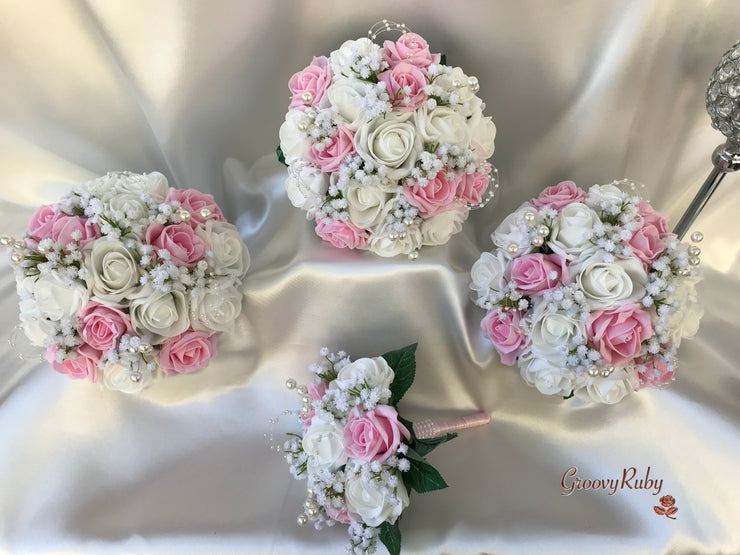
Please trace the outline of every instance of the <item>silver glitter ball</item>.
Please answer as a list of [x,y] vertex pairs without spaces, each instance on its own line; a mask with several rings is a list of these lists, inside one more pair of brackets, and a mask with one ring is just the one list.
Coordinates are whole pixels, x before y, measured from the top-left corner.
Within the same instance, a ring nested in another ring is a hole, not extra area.
[[721,132],[731,141],[740,145],[740,64],[737,60],[740,56],[740,40],[723,55],[718,65],[715,69],[710,79],[706,96],[706,107],[712,121],[712,125]]
[[696,231],[691,234],[690,238],[692,242],[700,242],[702,241],[704,237],[703,233],[699,231]]

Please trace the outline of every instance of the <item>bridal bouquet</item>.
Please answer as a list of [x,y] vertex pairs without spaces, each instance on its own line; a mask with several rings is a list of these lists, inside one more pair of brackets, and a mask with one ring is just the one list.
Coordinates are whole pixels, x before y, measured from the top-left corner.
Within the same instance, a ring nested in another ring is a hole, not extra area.
[[[592,187],[586,192],[568,180],[548,189],[510,214],[492,234],[495,251],[483,254],[471,269],[472,288],[477,294],[477,304],[488,311],[481,324],[505,365],[518,365],[523,379],[544,394],[574,396],[610,404],[643,387],[660,386],[672,381],[676,368],[676,354],[682,338],[696,333],[703,310],[696,297],[700,248],[681,242],[668,231],[666,216],[658,212],[634,193],[635,186],[626,180]],[[694,233],[693,240],[701,241],[701,234]]]
[[448,434],[432,439],[420,439],[414,432],[412,424],[399,416],[395,407],[415,379],[415,344],[374,358],[361,358],[352,362],[345,352],[329,353],[325,347],[321,352],[323,359],[310,367],[317,379],[307,387],[288,379],[287,388],[296,390],[303,400],[300,416],[303,429],[302,434],[291,434],[283,449],[292,474],[297,480],[307,479],[307,498],[297,524],[304,525],[311,521],[317,529],[339,523],[348,525],[350,538],[347,552],[356,554],[373,553],[379,538],[392,555],[400,553],[401,535],[398,525],[399,517],[409,504],[409,491],[422,493],[448,487],[439,473],[423,458],[438,445],[453,438],[457,434]]
[[471,207],[490,199],[492,192],[484,199],[491,180],[492,166],[486,161],[494,152],[495,127],[490,117],[483,116],[484,104],[478,96],[478,80],[465,74],[462,69],[446,65],[442,55],[430,52],[427,42],[417,34],[405,33],[395,42],[386,40],[382,47],[367,38],[347,41],[327,57],[314,57],[310,65],[292,76],[288,84],[293,97],[280,132],[279,158],[290,168],[286,187],[291,203],[307,212],[307,217],[316,221],[315,233],[335,246],[369,250],[383,257],[405,254],[415,260],[422,245],[442,245],[462,227]]
[[15,264],[21,326],[31,344],[48,348],[46,357],[55,370],[74,379],[88,379],[108,389],[137,393],[155,378],[191,372],[204,367],[217,352],[218,335],[229,328],[241,312],[242,295],[239,288],[250,263],[249,253],[236,228],[226,221],[212,196],[198,191],[169,188],[162,174],[113,173],[72,188],[56,204],[40,206],[31,218],[24,239],[0,238],[0,243],[12,248],[11,261]]

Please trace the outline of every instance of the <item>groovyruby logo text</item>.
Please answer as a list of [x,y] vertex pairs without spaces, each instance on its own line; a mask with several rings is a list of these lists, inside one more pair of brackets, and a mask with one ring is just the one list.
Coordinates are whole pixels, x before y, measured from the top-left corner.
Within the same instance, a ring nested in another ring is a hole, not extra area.
[[651,477],[651,466],[642,471],[635,467],[622,468],[621,473],[610,476],[582,476],[576,466],[572,466],[563,473],[560,483],[562,496],[568,496],[584,490],[599,491],[611,496],[622,490],[640,490],[649,491],[654,495],[659,495],[663,486],[663,479]]

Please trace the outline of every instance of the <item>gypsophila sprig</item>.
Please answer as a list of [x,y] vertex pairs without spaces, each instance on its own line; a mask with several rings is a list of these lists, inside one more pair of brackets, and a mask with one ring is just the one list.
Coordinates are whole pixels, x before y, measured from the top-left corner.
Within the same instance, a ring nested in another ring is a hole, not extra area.
[[212,196],[198,191],[170,188],[162,173],[139,174],[115,172],[74,187],[55,204],[41,206],[30,219],[24,239],[0,238],[0,244],[11,248],[10,257],[15,266],[23,330],[32,344],[47,348],[47,359],[57,371],[75,379],[87,378],[107,389],[135,393],[157,379],[203,368],[215,354],[219,334],[229,329],[240,313],[242,297],[240,287],[250,263],[249,254],[236,228],[227,222]]
[[433,441],[417,440],[411,423],[401,419],[391,399],[400,399],[413,382],[415,371],[415,344],[374,358],[361,358],[354,361],[344,352],[332,353],[326,347],[320,351],[321,359],[309,368],[316,380],[308,386],[300,385],[293,379],[287,381],[286,386],[302,398],[302,408],[298,412],[302,434],[290,433],[281,448],[294,478],[307,481],[307,499],[297,520],[300,525],[311,523],[318,529],[339,523],[348,525],[349,540],[346,552],[356,554],[374,553],[378,539],[395,555],[400,548],[399,517],[409,504],[409,490],[421,493],[447,487],[445,482],[413,447],[420,444],[426,454],[439,444],[453,438],[454,433]]
[[569,180],[549,188],[505,218],[492,235],[495,251],[483,254],[471,269],[471,288],[477,293],[476,304],[488,311],[480,324],[506,365],[517,364],[524,380],[544,394],[579,398],[611,404],[644,387],[659,387],[674,380],[677,352],[681,339],[696,333],[703,310],[696,297],[700,248],[679,241],[667,228],[667,218],[639,197],[637,185],[625,179],[606,185],[595,185],[585,192]]
[[492,198],[491,182],[495,180],[495,171],[486,160],[493,154],[496,129],[490,117],[483,116],[485,105],[476,94],[480,87],[477,79],[457,68],[442,64],[440,54],[432,53],[423,37],[405,30],[397,41],[385,41],[382,47],[367,38],[347,41],[327,57],[315,57],[309,66],[293,75],[288,83],[292,97],[280,134],[278,158],[290,168],[286,188],[291,202],[316,221],[315,233],[336,247],[369,250],[383,257],[404,254],[415,260],[422,245],[442,245],[460,230],[472,207],[481,206]]

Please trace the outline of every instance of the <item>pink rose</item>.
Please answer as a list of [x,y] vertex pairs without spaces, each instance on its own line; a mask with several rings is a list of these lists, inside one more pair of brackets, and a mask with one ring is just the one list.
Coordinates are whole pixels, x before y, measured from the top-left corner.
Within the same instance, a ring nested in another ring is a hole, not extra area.
[[662,239],[659,230],[653,225],[646,225],[635,232],[628,243],[632,247],[634,255],[639,259],[647,266],[648,266],[662,253],[666,246]]
[[118,338],[127,333],[132,333],[133,330],[129,316],[117,308],[98,303],[90,300],[79,313],[78,332],[84,341],[95,349],[105,352],[114,347]]
[[145,234],[146,243],[151,245],[156,249],[167,249],[170,253],[170,260],[176,265],[192,268],[204,257],[209,248],[205,241],[194,232],[192,227],[186,222],[166,226],[157,223],[150,225]]
[[318,150],[315,142],[304,155],[307,160],[317,166],[324,172],[329,173],[338,171],[341,164],[346,157],[355,152],[354,141],[354,133],[346,127],[342,125],[338,126],[336,135],[332,137],[330,143],[322,150]]
[[490,163],[485,163],[479,169],[484,171],[477,171],[470,174],[466,173],[462,175],[457,193],[457,196],[463,201],[470,204],[478,204],[482,201],[482,197],[489,184],[491,167]]
[[502,363],[506,365],[514,365],[517,357],[524,351],[527,346],[529,341],[527,336],[521,328],[521,312],[518,310],[510,310],[500,313],[492,309],[481,321],[481,327],[492,342],[494,347],[499,354]]
[[[383,72],[378,75],[378,79],[386,84],[386,90],[390,96],[390,101],[395,111],[402,112],[409,112],[414,111],[428,98],[424,90],[428,83],[425,73],[413,64],[400,62],[389,70]],[[409,93],[405,92],[405,87],[409,87]]]
[[543,190],[538,197],[531,201],[532,205],[539,210],[545,207],[549,207],[559,211],[566,206],[575,202],[584,202],[586,195],[585,191],[576,186],[573,181],[563,181],[554,186],[549,187]]
[[668,370],[667,362],[657,355],[646,355],[646,356],[635,359],[635,363],[639,365],[645,365],[645,370],[637,373],[640,380],[640,387],[657,387],[669,383],[675,375],[675,368]]
[[350,415],[344,429],[345,451],[349,457],[366,462],[378,461],[383,462],[396,453],[402,436],[409,440],[411,434],[398,420],[397,410],[388,405],[378,405],[373,409],[362,413],[356,408]]
[[171,376],[178,374],[189,373],[207,366],[211,358],[217,355],[217,334],[209,336],[206,332],[189,330],[167,340],[161,345],[159,353],[159,365],[166,375]]
[[530,296],[537,296],[568,281],[569,277],[569,271],[565,259],[557,254],[546,255],[539,253],[521,255],[513,260],[510,265],[511,278],[521,292]]
[[[183,209],[188,211],[191,215],[190,222],[191,227],[195,228],[199,224],[205,224],[207,220],[226,221],[220,209],[216,203],[213,196],[193,189],[184,190],[180,189],[170,188],[167,196],[165,202],[169,202],[178,201]],[[200,212],[205,209],[209,210],[211,214],[208,218],[204,218]]]
[[426,68],[433,63],[439,65],[441,58],[441,54],[431,54],[428,44],[422,37],[415,33],[405,33],[396,42],[388,41],[384,42],[382,53],[383,60],[393,67],[401,62],[405,62],[421,68]]
[[351,524],[352,520],[349,515],[346,509],[339,510],[333,507],[328,503],[323,507],[328,516],[334,520],[343,524]]
[[[326,57],[322,56],[320,57],[314,57],[310,65],[301,71],[294,74],[290,79],[288,85],[292,95],[292,99],[289,108],[305,108],[318,105],[332,81],[332,73]],[[302,97],[304,93],[309,93],[312,97],[311,102],[305,103]]]
[[368,237],[368,233],[364,230],[357,227],[349,221],[342,221],[338,220],[330,221],[327,217],[316,221],[317,223],[315,230],[316,234],[336,247],[340,248],[361,249],[365,247]]
[[[101,236],[100,229],[97,224],[91,223],[87,217],[59,215],[53,222],[50,237],[55,243],[60,243],[65,246],[71,243],[77,244],[80,248]],[[79,232],[81,237],[78,241],[71,237],[74,232]]]
[[[309,385],[307,389],[308,389],[308,393],[314,400],[318,400],[322,399],[327,390],[328,384],[327,382],[322,382],[317,384],[315,383]],[[307,429],[311,425],[312,419],[315,413],[315,409],[312,409],[310,413],[306,415],[301,415],[300,417],[303,421],[303,430]]]
[[34,213],[30,219],[28,225],[28,234],[36,240],[40,241],[51,237],[53,224],[62,215],[54,211],[54,205],[41,205]]
[[411,185],[406,184],[404,187],[404,193],[407,201],[418,209],[420,215],[424,218],[429,218],[437,214],[451,209],[462,178],[457,172],[451,172],[454,178],[447,180],[447,171],[444,170],[437,173],[434,179],[429,180],[426,186],[420,185],[417,181],[413,181]]
[[638,303],[631,303],[613,309],[597,311],[591,314],[586,327],[587,335],[604,360],[613,365],[621,365],[630,361],[642,351],[642,342],[650,338],[654,334],[649,315]]
[[662,236],[668,232],[668,216],[662,213],[655,211],[651,205],[647,202],[641,201],[637,206],[641,219],[641,225],[646,226],[651,225],[655,227]]
[[46,360],[51,363],[54,370],[67,376],[72,379],[82,379],[86,378],[93,382],[97,381],[98,362],[101,357],[101,352],[86,344],[82,344],[74,349],[67,358],[60,363],[56,360],[56,353],[61,347],[58,345],[51,345],[47,351]]

